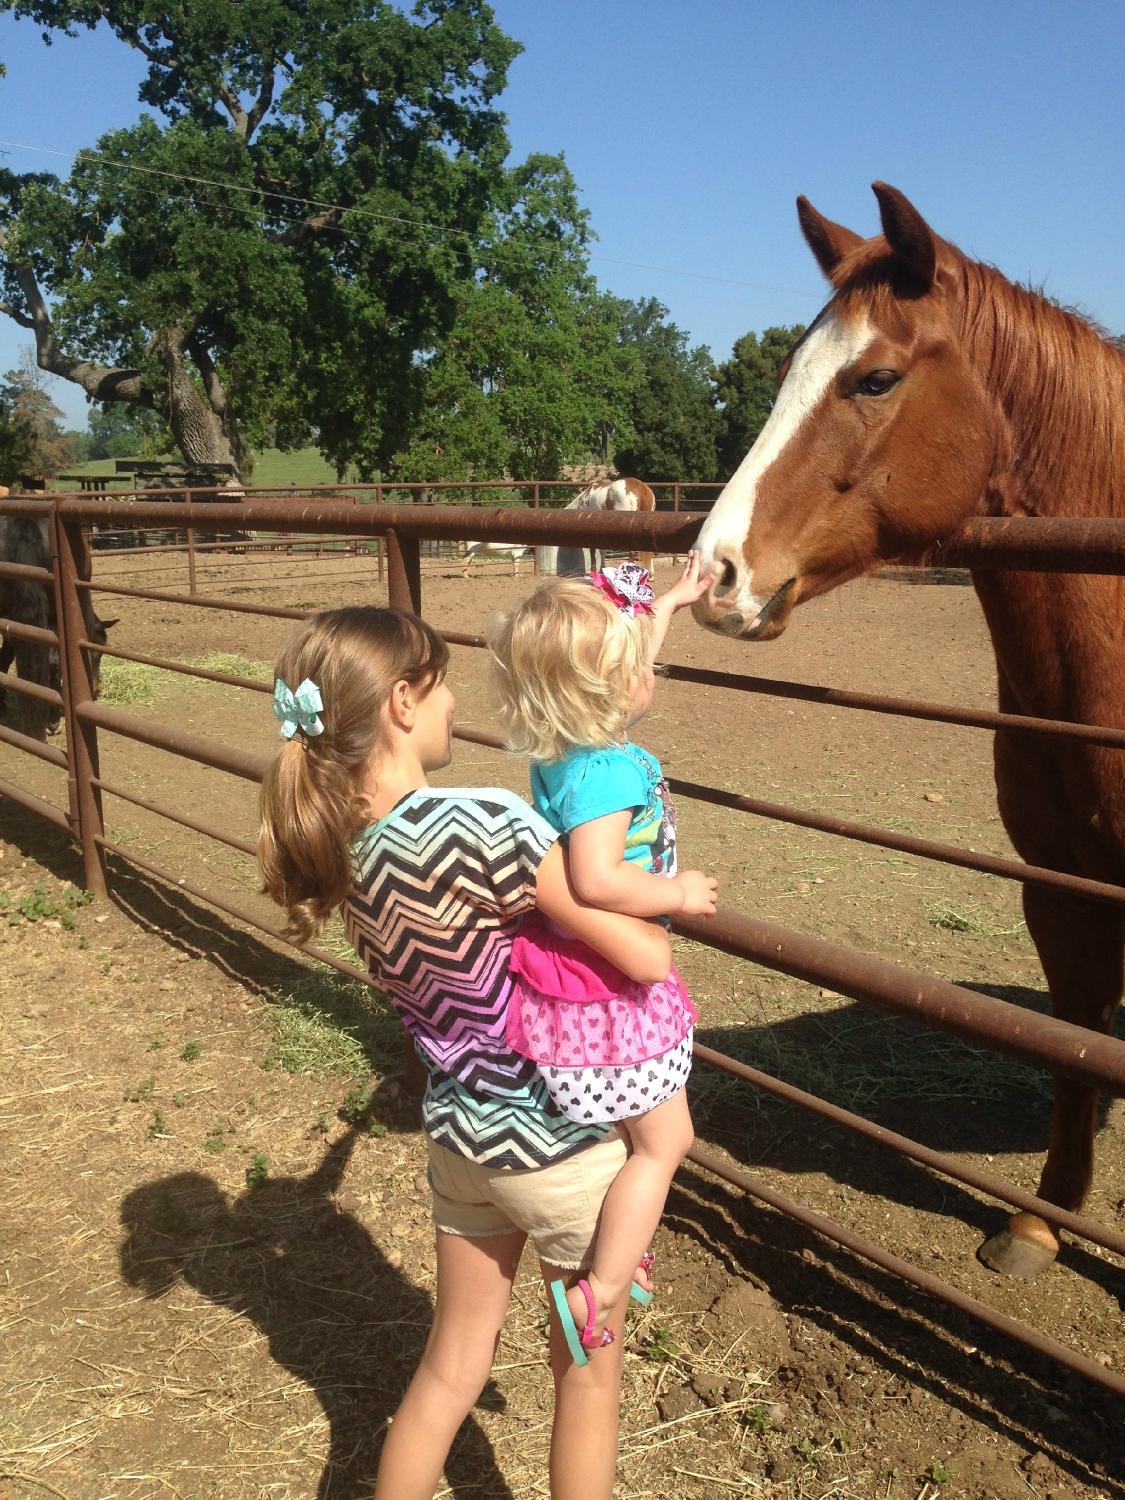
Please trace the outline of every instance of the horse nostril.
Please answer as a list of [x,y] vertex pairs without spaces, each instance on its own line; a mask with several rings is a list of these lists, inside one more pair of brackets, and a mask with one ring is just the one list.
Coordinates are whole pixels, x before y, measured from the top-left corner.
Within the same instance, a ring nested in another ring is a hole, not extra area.
[[737,570],[733,562],[725,559],[722,566],[722,570],[716,588],[716,592],[730,592],[737,584]]

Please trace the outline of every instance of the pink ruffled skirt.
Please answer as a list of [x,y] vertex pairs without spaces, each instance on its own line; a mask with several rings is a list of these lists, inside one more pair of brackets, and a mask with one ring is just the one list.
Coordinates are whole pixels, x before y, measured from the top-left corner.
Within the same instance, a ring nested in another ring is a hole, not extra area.
[[546,1068],[629,1067],[667,1054],[687,1038],[698,1015],[680,975],[673,967],[666,980],[650,985],[632,981],[586,946],[534,920],[525,926],[513,943],[511,964],[514,980],[507,1009],[506,1036],[512,1050]]

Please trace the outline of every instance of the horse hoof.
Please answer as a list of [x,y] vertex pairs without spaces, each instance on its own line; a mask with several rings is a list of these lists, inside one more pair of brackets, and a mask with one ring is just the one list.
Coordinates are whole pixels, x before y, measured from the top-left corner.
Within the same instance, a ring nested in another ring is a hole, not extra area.
[[1021,1213],[1012,1218],[1008,1227],[984,1243],[978,1250],[978,1258],[989,1268],[1003,1275],[1026,1278],[1033,1277],[1051,1265],[1058,1253],[1059,1243],[1055,1235],[1044,1221],[1031,1214]]

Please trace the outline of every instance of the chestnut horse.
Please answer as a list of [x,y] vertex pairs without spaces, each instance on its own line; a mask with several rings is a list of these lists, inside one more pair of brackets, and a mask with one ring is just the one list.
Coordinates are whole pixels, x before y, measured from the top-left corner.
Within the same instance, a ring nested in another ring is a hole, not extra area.
[[[768,641],[783,632],[796,605],[891,561],[920,562],[965,519],[974,516],[1125,516],[1125,360],[1097,328],[938,239],[917,209],[897,190],[876,182],[883,234],[864,240],[798,199],[800,227],[834,294],[782,366],[779,394],[764,429],[717,502],[697,542],[716,581],[695,608],[698,621],[729,636]],[[999,706],[1005,712],[1125,728],[1125,577],[979,570],[972,575],[998,660]],[[1012,843],[1026,861],[1108,882],[1125,884],[1125,751],[1001,731],[993,747],[999,809]],[[1023,909],[1048,982],[1056,1016],[1108,1035],[1122,994],[1125,910],[1026,884]],[[1039,1197],[1070,1211],[1079,1210],[1092,1180],[1097,1090],[1059,1077]],[[1059,1238],[1042,1218],[1023,1212],[979,1251],[987,1266],[1009,1274],[1030,1275],[1054,1260]]]

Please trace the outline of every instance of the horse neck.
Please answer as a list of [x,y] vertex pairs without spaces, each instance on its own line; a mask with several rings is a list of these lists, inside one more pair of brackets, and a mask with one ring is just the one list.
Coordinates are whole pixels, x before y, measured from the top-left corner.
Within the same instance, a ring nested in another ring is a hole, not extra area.
[[1125,359],[1121,348],[1110,343],[1092,324],[1031,291],[1013,284],[995,269],[959,256],[961,275],[961,332],[969,360],[1002,411],[1008,430],[992,507],[1004,513],[1069,516],[1125,514]]
[[[962,335],[972,364],[999,406],[1007,426],[988,499],[992,513],[1055,516],[1125,516],[1125,432],[1122,355],[1087,322],[1007,280],[995,269],[965,261]],[[1121,718],[1120,684],[1125,665],[1113,633],[1095,628],[1095,622],[1125,616],[1125,577],[976,571],[973,579],[991,634],[1000,672],[1002,705],[1025,713],[1114,724]]]

